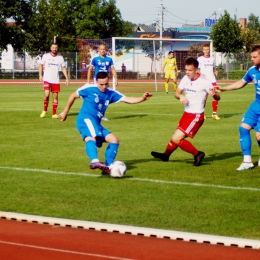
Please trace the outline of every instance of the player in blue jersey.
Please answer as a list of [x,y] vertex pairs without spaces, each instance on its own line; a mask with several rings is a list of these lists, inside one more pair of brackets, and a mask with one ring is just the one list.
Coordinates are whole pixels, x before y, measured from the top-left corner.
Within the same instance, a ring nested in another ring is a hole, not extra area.
[[[80,88],[70,95],[66,107],[59,115],[60,121],[65,121],[68,113],[76,98],[83,98],[83,103],[76,121],[76,126],[86,144],[85,149],[86,153],[91,160],[90,169],[101,169],[103,173],[109,174],[111,165],[115,159],[118,150],[119,142],[118,138],[112,133],[101,125],[101,119],[105,114],[106,110],[111,103],[122,102],[130,104],[136,104],[147,100],[152,96],[149,92],[145,92],[141,97],[128,97],[114,90],[108,88],[108,74],[105,72],[99,72],[96,77],[97,85],[89,85],[87,84]],[[99,161],[98,156],[98,148],[102,147],[103,142],[107,142],[108,144],[105,154],[106,159],[104,164]]]
[[[95,57],[91,60],[90,65],[88,70],[87,79],[87,83],[90,84],[90,83],[91,74],[94,67],[94,82],[96,85],[96,77],[98,72],[104,72],[109,73],[110,69],[114,78],[116,87],[118,84],[117,79],[117,75],[116,71],[114,67],[113,59],[110,57],[106,55],[107,51],[106,46],[105,44],[100,44],[98,49],[99,55],[100,56]],[[105,117],[103,117],[102,120],[106,121],[110,121]]]
[[[252,81],[253,81],[255,88],[256,93],[255,97],[255,101],[253,101],[245,113],[243,118],[239,127],[240,139],[240,143],[241,149],[243,153],[243,161],[241,165],[236,170],[240,171],[254,168],[254,165],[252,161],[251,154],[251,149],[252,143],[250,134],[250,130],[253,129],[256,131],[256,139],[260,148],[260,45],[255,45],[251,51],[251,60],[253,65],[247,72],[243,78],[235,83],[226,87],[221,87],[217,86],[216,90],[221,92],[224,91],[236,90],[242,88]],[[260,159],[257,164],[260,166]]]
[[106,55],[107,50],[106,49],[106,45],[104,44],[100,44],[98,50],[99,54],[100,55],[95,57],[91,60],[90,65],[88,71],[87,79],[87,83],[90,84],[90,83],[91,74],[94,67],[94,83],[96,83],[96,77],[98,72],[104,72],[109,73],[110,69],[115,81],[116,86],[118,84],[117,79],[117,75],[116,71],[114,67],[113,59],[110,57]]

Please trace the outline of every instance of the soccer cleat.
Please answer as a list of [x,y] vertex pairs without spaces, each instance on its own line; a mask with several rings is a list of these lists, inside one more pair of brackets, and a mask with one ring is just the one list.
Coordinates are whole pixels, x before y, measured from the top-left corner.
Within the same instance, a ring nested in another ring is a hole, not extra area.
[[55,115],[52,115],[53,120],[54,119],[58,119],[58,115],[57,114],[53,114]]
[[95,163],[91,163],[89,167],[93,170],[98,169],[102,170],[102,174],[104,172],[106,172],[106,174],[110,174],[110,170],[109,167],[104,164],[100,162],[93,162]]
[[168,94],[168,92],[165,92],[165,94]]
[[198,166],[202,163],[201,162],[205,156],[205,153],[201,151],[199,151],[197,155],[194,156],[194,164],[192,165],[197,166]]
[[40,115],[41,118],[44,118],[46,116],[47,112],[48,111],[42,111],[42,113]]
[[169,161],[169,155],[168,157],[165,153],[161,153],[152,151],[151,154],[154,158],[158,158],[165,162],[168,161]]
[[103,170],[102,171],[102,175],[110,175],[111,171],[107,166],[107,169]]
[[243,162],[236,170],[238,171],[249,170],[254,168],[254,164],[251,162],[252,163],[247,163]]
[[109,121],[109,119],[105,117],[102,117],[101,120],[105,121]]
[[220,119],[217,114],[212,114],[212,118],[216,120],[220,120]]

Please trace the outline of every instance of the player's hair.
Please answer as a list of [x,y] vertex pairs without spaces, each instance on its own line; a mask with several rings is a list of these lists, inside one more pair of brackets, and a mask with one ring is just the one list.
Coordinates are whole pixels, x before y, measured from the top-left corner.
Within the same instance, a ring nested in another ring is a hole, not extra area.
[[185,65],[192,65],[196,68],[198,68],[199,64],[199,62],[197,61],[198,60],[192,57],[188,57],[185,61]]
[[256,51],[260,52],[260,45],[258,44],[256,44],[252,47],[251,52],[256,52]]
[[202,46],[205,47],[209,47],[211,46],[207,43],[206,43]]
[[53,42],[51,45],[51,46],[54,45],[58,46],[58,44]]
[[171,53],[175,53],[173,51],[169,51],[168,54],[169,56]]
[[97,81],[99,79],[103,79],[108,78],[108,74],[105,72],[98,72],[96,76]]
[[106,49],[106,44],[102,43],[98,46],[101,47],[99,46],[104,46]]

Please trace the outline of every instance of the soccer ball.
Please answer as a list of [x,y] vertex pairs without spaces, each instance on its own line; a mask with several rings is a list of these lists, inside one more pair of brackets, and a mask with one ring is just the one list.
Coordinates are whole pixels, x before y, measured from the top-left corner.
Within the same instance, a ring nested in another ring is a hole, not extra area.
[[110,172],[111,177],[115,178],[119,178],[123,177],[126,173],[126,165],[121,161],[114,161],[111,168],[111,174]]

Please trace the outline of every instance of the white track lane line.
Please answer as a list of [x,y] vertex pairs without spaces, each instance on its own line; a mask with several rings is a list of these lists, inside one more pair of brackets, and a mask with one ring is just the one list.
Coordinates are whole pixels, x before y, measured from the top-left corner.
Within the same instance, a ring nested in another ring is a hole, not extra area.
[[66,250],[54,248],[38,246],[27,244],[18,243],[5,241],[0,240],[0,243],[10,245],[24,247],[32,248],[37,249],[49,251],[52,251],[66,253],[78,255],[93,256],[93,257],[109,259],[122,260],[132,260],[134,259],[116,257],[105,255],[95,254],[82,252]]

